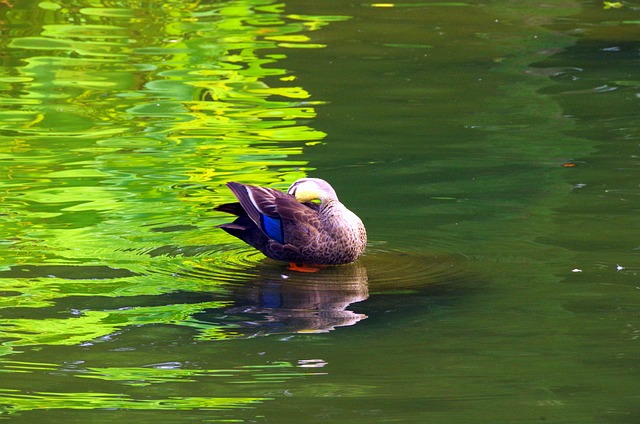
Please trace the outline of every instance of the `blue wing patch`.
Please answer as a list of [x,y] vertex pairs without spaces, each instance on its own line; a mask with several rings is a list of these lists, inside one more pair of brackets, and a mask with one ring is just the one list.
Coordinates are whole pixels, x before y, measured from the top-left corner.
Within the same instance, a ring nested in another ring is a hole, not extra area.
[[280,219],[267,216],[263,214],[260,214],[261,222],[261,226],[264,231],[270,238],[275,240],[281,244],[284,244],[284,234],[282,226],[282,222]]

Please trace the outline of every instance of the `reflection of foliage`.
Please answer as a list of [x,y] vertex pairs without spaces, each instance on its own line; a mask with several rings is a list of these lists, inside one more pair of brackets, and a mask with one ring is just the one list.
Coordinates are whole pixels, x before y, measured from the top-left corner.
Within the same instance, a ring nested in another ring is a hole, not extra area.
[[286,58],[286,48],[323,48],[304,34],[343,17],[287,15],[283,5],[267,0],[242,0],[211,4],[171,1],[131,7],[125,2],[110,2],[107,8],[99,1],[87,0],[71,7],[56,0],[2,12],[5,24],[11,28],[41,27],[40,32],[14,33],[5,48],[6,60],[0,70],[0,159],[4,164],[0,173],[0,187],[5,223],[0,231],[2,244],[0,278],[5,295],[0,303],[2,309],[55,307],[56,317],[24,316],[0,319],[5,349],[34,345],[72,345],[101,338],[126,327],[162,324],[178,325],[201,333],[207,340],[226,338],[232,333],[193,321],[192,315],[209,308],[222,308],[226,301],[165,304],[158,306],[72,308],[62,316],[57,305],[62,299],[85,298],[110,299],[135,296],[156,296],[174,292],[224,292],[222,271],[199,276],[199,268],[215,269],[218,263],[255,263],[252,254],[210,253],[234,242],[212,229],[216,222],[208,217],[211,204],[228,200],[230,194],[213,190],[232,178],[262,184],[282,184],[304,175],[306,162],[295,158],[304,146],[318,143],[325,135],[307,125],[318,104],[287,70],[275,65]]
[[[94,340],[112,333],[120,328],[131,325],[170,324],[180,324],[192,315],[207,308],[222,308],[223,304],[216,302],[209,302],[192,305],[176,304],[161,306],[127,308],[103,311],[90,311],[78,312],[76,316],[69,318],[49,318],[45,320],[33,319],[0,319],[0,326],[4,337],[17,340],[5,343],[8,346],[41,345],[74,345],[90,340]],[[224,334],[220,332],[220,338],[226,338]]]
[[153,364],[142,367],[83,367],[78,365],[61,367],[55,364],[11,361],[0,361],[0,373],[9,372],[29,381],[29,377],[45,374],[65,372],[69,377],[78,378],[77,387],[85,387],[81,380],[101,386],[110,387],[108,383],[116,383],[122,386],[135,387],[143,387],[166,384],[196,384],[209,390],[198,390],[198,394],[205,392],[210,396],[175,396],[167,398],[147,395],[143,398],[124,394],[118,392],[112,393],[102,390],[82,392],[49,392],[30,389],[0,389],[0,412],[11,414],[40,409],[108,409],[145,410],[220,410],[251,407],[258,403],[271,399],[260,395],[247,396],[247,385],[267,386],[296,378],[312,376],[320,373],[309,371],[301,371],[294,365],[288,362],[278,362],[267,364],[245,365],[227,369],[202,369],[188,368],[183,364],[174,362]]
[[[261,257],[249,251],[226,252],[225,243],[236,243],[212,228],[217,222],[209,217],[211,204],[229,200],[229,194],[215,190],[230,178],[256,183],[284,185],[305,174],[306,161],[294,158],[305,147],[319,142],[325,135],[309,126],[316,102],[286,69],[277,66],[289,48],[323,48],[304,34],[343,17],[286,15],[283,5],[267,0],[241,0],[211,4],[179,1],[149,2],[130,7],[130,2],[82,0],[71,7],[63,0],[52,0],[0,12],[12,37],[3,43],[5,60],[0,68],[0,193],[4,223],[0,231],[0,331],[0,355],[37,350],[42,346],[71,349],[79,345],[97,349],[138,328],[176,330],[195,340],[220,340],[239,337],[231,321],[200,322],[195,316],[232,307],[234,298],[227,295],[227,283],[246,279],[239,269]],[[278,363],[210,370],[178,364],[76,367],[0,361],[0,372],[31,374],[47,382],[58,374],[88,383],[66,391],[49,392],[23,387],[20,378],[0,389],[1,414],[46,409],[208,410],[244,408],[265,400],[258,390],[253,397],[245,390],[209,392],[207,396],[125,395],[111,385],[142,387],[164,383],[215,382],[236,383],[273,383],[313,373],[293,372],[291,363]],[[39,31],[21,32],[17,29],[39,27]]]
[[280,381],[295,377],[315,374],[311,372],[303,372],[295,371],[293,364],[286,362],[277,362],[269,365],[251,365],[228,369],[205,370],[199,369],[187,369],[170,364],[160,364],[156,366],[119,368],[115,367],[105,368],[89,368],[77,377],[120,382],[127,385],[140,386],[163,383],[176,383],[193,382],[202,377],[225,378],[233,378],[233,383],[250,384],[255,382],[274,381]]
[[177,410],[200,409],[211,410],[247,407],[251,405],[269,399],[261,398],[253,398],[195,397],[187,397],[156,399],[135,399],[122,394],[100,393],[57,393],[37,392],[26,394],[9,391],[1,393],[5,390],[0,390],[0,399],[4,405],[2,409],[6,413],[13,413],[41,409],[115,409],[138,410]]
[[603,1],[603,9],[607,10],[608,9],[615,9],[622,8],[623,6],[623,4],[621,2],[617,2]]
[[[148,231],[158,226],[170,226],[175,218],[192,223],[202,223],[202,204],[218,201],[202,189],[202,184],[219,184],[228,179],[240,178],[267,185],[278,179],[278,170],[292,171],[290,180],[303,175],[305,163],[289,159],[300,152],[303,144],[320,141],[324,134],[298,122],[315,117],[314,104],[305,90],[293,84],[294,77],[271,65],[287,57],[278,51],[289,47],[318,48],[300,31],[315,29],[339,18],[285,15],[281,4],[257,0],[208,5],[175,3],[132,9],[117,7],[103,8],[97,1],[79,9],[70,9],[51,1],[41,6],[47,11],[40,16],[44,29],[40,34],[13,38],[7,50],[25,63],[2,71],[7,96],[0,97],[4,152],[0,154],[15,161],[2,180],[9,181],[5,198],[11,209],[9,234],[21,234],[19,243],[27,238],[48,241],[38,249],[49,261],[52,257],[87,260],[96,259],[96,248],[101,247],[110,259],[113,246],[142,249],[157,247],[168,234]],[[7,15],[16,26],[28,16],[18,10]],[[270,87],[264,79],[280,76],[279,87]],[[32,261],[31,254],[10,261],[6,264]],[[198,205],[190,207],[175,201],[176,197]],[[22,225],[29,225],[31,238],[20,229]]]

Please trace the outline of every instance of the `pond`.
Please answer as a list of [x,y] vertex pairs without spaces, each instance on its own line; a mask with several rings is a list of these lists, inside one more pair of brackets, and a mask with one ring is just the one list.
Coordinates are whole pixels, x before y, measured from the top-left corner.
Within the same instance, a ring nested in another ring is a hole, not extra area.
[[[0,2],[0,188],[2,217],[0,259],[0,421],[37,422],[474,423],[634,423],[640,421],[640,284],[639,280],[640,60],[640,2],[543,1],[375,2],[273,0],[128,2],[122,1],[13,0]],[[283,189],[304,176],[324,178],[332,183],[342,201],[363,219],[370,239],[364,256],[353,264],[302,274],[264,256],[216,227],[230,219],[213,208],[234,198],[224,183],[234,181]]]

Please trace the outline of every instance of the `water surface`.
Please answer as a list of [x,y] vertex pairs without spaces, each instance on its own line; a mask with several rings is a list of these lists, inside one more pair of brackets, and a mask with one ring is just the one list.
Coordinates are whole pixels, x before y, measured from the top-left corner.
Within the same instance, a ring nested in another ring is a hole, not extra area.
[[[2,207],[0,296],[0,418],[18,422],[354,422],[494,422],[629,423],[638,421],[638,244],[635,235],[638,206],[638,28],[640,4],[555,1],[548,3],[486,2],[355,3],[252,0],[133,5],[125,2],[13,2],[1,6],[0,145]],[[214,227],[228,219],[211,208],[233,198],[223,184],[232,180],[281,188],[306,175],[330,180],[343,201],[366,221],[370,242],[365,256],[357,263],[308,275],[289,271]]]

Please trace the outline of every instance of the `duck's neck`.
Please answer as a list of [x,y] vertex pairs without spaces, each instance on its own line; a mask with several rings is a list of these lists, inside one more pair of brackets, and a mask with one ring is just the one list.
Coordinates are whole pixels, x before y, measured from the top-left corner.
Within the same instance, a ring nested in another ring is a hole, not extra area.
[[326,223],[330,222],[334,225],[338,224],[343,225],[345,220],[349,220],[353,213],[349,210],[340,202],[337,199],[331,198],[322,201],[320,208],[320,214],[322,218]]
[[336,208],[340,203],[330,198],[328,199],[321,199],[319,210],[320,215],[323,220],[330,219],[336,212]]

